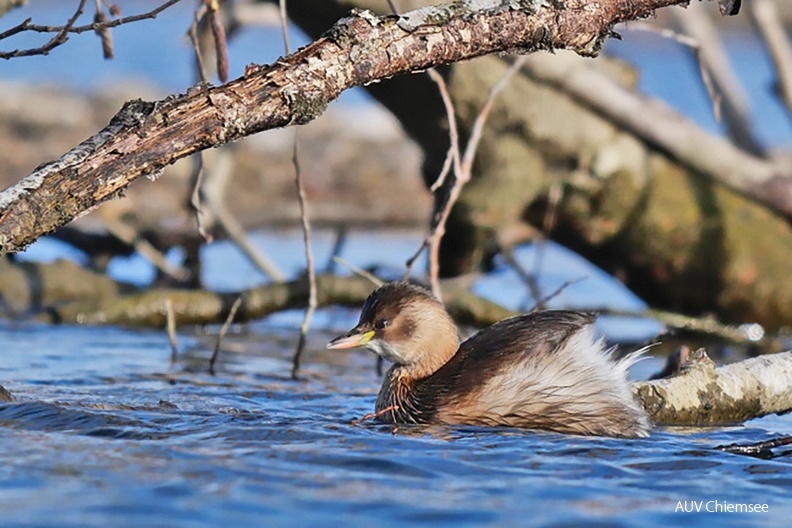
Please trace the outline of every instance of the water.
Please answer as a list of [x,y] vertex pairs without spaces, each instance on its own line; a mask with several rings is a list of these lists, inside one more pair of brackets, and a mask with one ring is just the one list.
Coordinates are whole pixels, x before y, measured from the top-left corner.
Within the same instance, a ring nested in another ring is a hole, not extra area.
[[[3,526],[215,526],[220,524],[290,526],[437,524],[447,526],[490,525],[578,525],[584,522],[611,526],[684,525],[786,526],[792,510],[788,495],[792,480],[792,457],[760,460],[713,451],[712,446],[734,442],[753,442],[792,431],[790,418],[765,418],[740,427],[690,431],[660,430],[644,441],[585,438],[515,430],[462,427],[401,427],[394,435],[388,425],[349,423],[372,409],[376,387],[372,359],[363,353],[328,353],[318,350],[330,333],[313,334],[303,382],[287,380],[290,346],[295,332],[231,335],[227,345],[238,352],[225,354],[217,378],[202,373],[209,350],[198,337],[182,336],[182,360],[170,368],[167,340],[162,333],[74,327],[25,326],[0,328],[7,355],[1,375],[21,402],[0,405],[0,508]],[[769,514],[674,514],[679,500],[768,503]]]
[[[164,332],[4,323],[0,327],[4,353],[0,368],[0,382],[18,397],[18,403],[0,403],[0,526],[102,527],[107,526],[394,526],[406,524],[528,526],[711,526],[787,526],[791,514],[792,456],[763,460],[718,452],[712,447],[736,442],[750,443],[792,433],[792,417],[765,417],[740,426],[703,429],[659,429],[644,441],[586,438],[515,430],[462,427],[390,427],[369,422],[350,423],[372,410],[379,381],[366,352],[325,352],[322,344],[355,321],[354,310],[321,310],[310,334],[302,381],[289,380],[290,358],[302,312],[292,310],[234,330],[225,338],[217,377],[205,373],[217,329],[181,332],[179,360],[171,366],[169,345]],[[130,77],[151,81],[167,92],[184,91],[192,82],[189,48],[183,36],[193,3],[184,2],[156,20],[115,30],[117,60],[101,61],[98,39],[92,33],[78,36],[48,56],[0,63],[0,79],[64,83],[91,90]],[[643,88],[666,99],[712,130],[720,130],[685,58],[668,56],[672,43],[660,48],[651,40],[627,34],[629,41],[612,43],[607,49],[643,63]],[[552,300],[555,306],[601,306],[640,311],[643,304],[609,277],[556,246],[545,249],[539,282],[547,293],[569,280],[586,277]],[[741,76],[756,99],[754,113],[759,136],[769,145],[788,145],[792,137],[786,117],[769,94],[769,68],[753,42],[731,41]],[[379,265],[395,276],[420,239],[419,233],[352,233],[343,256],[359,266]],[[205,282],[222,292],[250,287],[266,281],[229,243],[217,243],[205,249]],[[247,62],[270,62],[281,53],[278,28],[246,30],[231,45],[232,75],[240,75]],[[532,304],[516,274],[503,265],[475,285],[476,291],[516,309]],[[293,276],[303,265],[298,233],[258,233],[253,240]],[[663,329],[652,321],[609,318],[599,324],[601,331],[618,340],[650,340]],[[140,258],[116,259],[110,267],[114,277],[142,284],[152,281],[154,270]],[[45,240],[31,247],[24,259],[83,258],[54,241]],[[768,504],[767,514],[706,513],[717,502]],[[66,2],[41,2],[39,24],[62,20]],[[318,263],[328,261],[333,235],[319,232],[314,240]],[[661,360],[651,359],[636,366],[632,375],[642,379],[659,369]],[[534,248],[519,248],[517,258],[529,268],[537,261]],[[1,19],[5,28],[28,14],[19,10]],[[356,91],[346,102],[366,103],[367,97]],[[703,513],[684,513],[678,510],[695,507],[696,500]]]
[[[371,355],[360,351],[324,351],[324,342],[354,322],[355,310],[322,310],[310,335],[301,382],[289,380],[290,359],[301,314],[295,310],[234,330],[225,338],[217,377],[205,373],[218,328],[180,333],[180,356],[173,366],[164,332],[19,324],[0,326],[5,351],[0,380],[20,401],[0,405],[0,526],[215,526],[223,524],[259,526],[398,526],[406,524],[528,526],[658,526],[662,525],[787,526],[791,512],[792,457],[761,460],[715,451],[716,445],[754,442],[792,433],[792,417],[766,417],[741,426],[704,429],[659,429],[643,440],[585,438],[521,430],[460,427],[392,427],[371,422],[351,423],[372,410],[379,385]],[[641,308],[638,300],[571,254],[552,246],[546,249],[541,284],[547,292],[584,271],[590,278],[567,289],[557,303],[574,305],[611,299],[623,307]],[[389,265],[394,270],[421,238],[416,232],[352,233],[342,256],[360,265]],[[247,287],[265,281],[228,244],[215,244],[206,249],[208,282],[217,289]],[[298,232],[258,233],[253,239],[261,248],[279,247],[272,257],[291,274],[300,268]],[[504,267],[476,285],[480,292],[518,306],[527,302],[523,289]],[[683,513],[681,501],[713,501],[768,504],[768,513]],[[660,328],[620,322],[603,331],[648,337]],[[45,240],[34,246],[27,257],[47,259],[61,251],[60,244]],[[116,266],[117,274],[143,278],[146,266],[133,260]],[[332,244],[331,233],[316,233],[317,261],[324,262]],[[643,379],[660,367],[660,359],[650,359],[632,372]],[[516,256],[525,264],[536,261],[532,248],[522,248]]]

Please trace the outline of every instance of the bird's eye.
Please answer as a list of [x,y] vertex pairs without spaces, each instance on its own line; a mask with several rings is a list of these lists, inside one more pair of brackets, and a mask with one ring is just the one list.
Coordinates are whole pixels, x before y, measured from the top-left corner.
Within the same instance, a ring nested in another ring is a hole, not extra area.
[[379,319],[375,324],[375,329],[378,330],[382,330],[387,327],[389,323],[387,319]]

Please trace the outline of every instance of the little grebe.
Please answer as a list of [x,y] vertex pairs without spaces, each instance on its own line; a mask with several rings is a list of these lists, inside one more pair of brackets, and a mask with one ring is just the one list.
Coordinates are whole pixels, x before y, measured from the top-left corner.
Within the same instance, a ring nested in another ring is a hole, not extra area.
[[363,346],[394,363],[386,375],[375,406],[381,420],[391,423],[437,423],[519,427],[575,434],[626,437],[646,437],[650,428],[648,416],[633,398],[626,372],[640,354],[634,354],[615,362],[593,330],[594,314],[573,311],[542,311],[503,320],[479,332],[460,344],[455,324],[440,302],[428,290],[403,282],[387,283],[373,292],[365,302],[359,322],[352,330],[330,342],[326,348],[341,349]]

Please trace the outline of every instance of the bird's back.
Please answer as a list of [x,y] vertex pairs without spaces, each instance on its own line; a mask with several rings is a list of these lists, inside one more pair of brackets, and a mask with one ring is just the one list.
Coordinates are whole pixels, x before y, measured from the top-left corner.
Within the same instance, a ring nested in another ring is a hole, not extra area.
[[628,368],[637,358],[636,354],[615,362],[593,329],[595,315],[589,313],[557,310],[531,313],[501,321],[481,331],[463,343],[454,357],[430,377],[410,382],[411,405],[421,410],[427,421],[493,426],[497,425],[549,430],[566,433],[628,437],[647,436],[650,425],[646,414],[633,398],[628,376]]

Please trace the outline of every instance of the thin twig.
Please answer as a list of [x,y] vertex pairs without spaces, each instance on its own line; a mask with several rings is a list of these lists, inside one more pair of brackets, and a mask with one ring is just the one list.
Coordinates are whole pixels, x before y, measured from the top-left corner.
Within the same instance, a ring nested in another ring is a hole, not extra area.
[[286,0],[279,0],[279,12],[281,21],[281,25],[282,35],[285,49],[287,55],[291,53],[291,48],[289,35],[288,28],[288,18]]
[[[157,17],[162,12],[183,0],[169,0],[147,12],[115,19],[102,23],[93,23],[80,26],[76,26],[68,23],[62,26],[55,26],[31,24],[27,24],[23,30],[44,33],[59,33],[64,32],[69,33],[78,34],[103,28],[112,28],[127,24]],[[0,35],[1,38],[5,35]]]
[[715,449],[726,452],[737,454],[765,456],[769,458],[774,457],[770,450],[779,447],[792,445],[792,436],[786,436],[751,444],[741,445],[734,443],[727,445],[720,445],[715,447]]
[[167,276],[179,282],[184,282],[188,280],[191,275],[189,271],[183,267],[178,265],[174,265],[167,261],[165,255],[139,233],[138,230],[121,220],[122,219],[105,216],[103,219],[108,230],[112,235],[125,243],[134,247],[138,254],[144,257],[162,273]]
[[[307,271],[309,282],[309,301],[306,309],[293,359],[291,377],[296,380],[298,375],[301,357],[307,340],[307,333],[310,327],[313,315],[317,307],[317,290],[315,266],[311,238],[311,228],[308,216],[308,206],[302,179],[302,173],[299,161],[298,134],[295,130],[294,136],[292,161],[295,171],[295,183],[297,191],[306,258]],[[288,19],[286,5],[286,0],[279,0],[281,23],[285,49],[287,55],[291,53],[291,48],[288,33]]]
[[158,14],[182,0],[169,0],[156,8],[141,14],[79,26],[74,25],[79,17],[84,13],[84,7],[87,0],[81,0],[78,8],[72,17],[63,26],[49,26],[33,24],[31,17],[16,26],[0,34],[1,40],[25,31],[44,33],[57,33],[51,40],[41,47],[22,50],[18,49],[10,52],[0,52],[0,58],[8,59],[17,57],[48,54],[52,49],[65,43],[68,39],[68,35],[113,28],[118,26],[143,20],[156,18]]
[[521,57],[512,64],[490,91],[486,102],[474,121],[469,140],[465,149],[464,155],[460,154],[458,128],[455,115],[455,110],[445,82],[441,75],[432,69],[427,72],[432,80],[437,84],[443,101],[449,123],[449,134],[452,151],[452,164],[454,172],[454,181],[441,210],[435,213],[435,221],[429,239],[429,260],[430,280],[432,291],[438,299],[442,299],[440,290],[439,271],[439,251],[441,240],[445,233],[445,225],[452,209],[459,197],[464,186],[471,178],[472,167],[482,135],[484,126],[489,116],[496,97],[503,89],[514,74],[523,64],[525,58]]
[[564,188],[560,182],[554,182],[548,190],[548,204],[542,222],[542,235],[535,243],[535,248],[533,264],[533,269],[531,274],[536,282],[537,288],[534,300],[536,306],[541,306],[541,292],[538,285],[543,267],[549,235],[555,227],[559,205],[563,196]]
[[434,68],[427,70],[427,74],[433,82],[437,83],[448,121],[450,145],[450,151],[452,155],[452,165],[455,175],[461,172],[461,150],[459,144],[459,138],[458,127],[454,105],[449,92],[444,78]]
[[754,0],[749,3],[749,14],[753,22],[763,39],[773,61],[778,79],[778,91],[791,117],[792,115],[792,50],[777,8],[773,2],[766,0]]
[[201,3],[196,9],[193,19],[193,21],[188,31],[188,35],[192,43],[199,77],[199,82],[206,83],[208,78],[208,74],[203,59],[203,54],[201,50],[200,41],[198,33],[198,28],[201,21],[206,15],[208,10],[205,3]]
[[429,243],[429,239],[428,237],[423,240],[421,245],[415,253],[406,261],[405,265],[406,269],[402,280],[407,281],[410,277],[413,266],[424,250],[428,247]]
[[533,311],[541,309],[551,300],[559,295],[567,288],[587,278],[588,277],[579,277],[578,278],[565,281],[561,286],[549,294],[542,298],[537,301],[536,306],[531,310]]
[[459,183],[465,176],[462,172],[461,158],[458,129],[455,109],[443,77],[435,69],[431,69],[426,72],[432,80],[437,84],[444,106],[447,115],[452,156],[452,164],[455,180],[441,210],[435,211],[430,234],[424,243],[429,249],[429,271],[431,288],[433,293],[438,299],[443,300],[439,282],[439,246],[445,231],[445,223],[464,183]]
[[293,154],[293,164],[295,168],[295,180],[300,208],[301,218],[307,265],[307,270],[309,282],[309,300],[303,321],[300,328],[300,333],[294,356],[291,375],[296,381],[299,370],[301,357],[306,343],[307,333],[310,327],[313,315],[317,307],[317,289],[314,259],[312,248],[310,223],[307,210],[308,206],[302,181],[302,176],[298,153],[298,137],[295,131]]
[[346,243],[348,231],[346,224],[339,226],[335,233],[335,237],[332,250],[329,258],[327,264],[324,269],[324,274],[330,274],[334,272],[336,263],[341,262],[337,259],[341,259],[340,255]]
[[381,417],[383,415],[388,412],[400,410],[398,405],[392,405],[373,413],[369,413],[358,419],[352,421],[350,425],[358,425],[363,422]]
[[710,73],[713,85],[722,98],[723,117],[730,136],[737,145],[748,152],[761,156],[764,153],[753,132],[750,121],[750,107],[748,95],[731,65],[728,55],[711,18],[705,8],[699,4],[692,4],[683,12],[679,10],[672,10],[675,20],[685,31],[699,42],[699,53],[695,56],[702,68]]
[[[114,58],[114,50],[112,33],[109,28],[100,28],[94,32],[99,36],[101,40],[104,58],[108,60]],[[94,23],[102,23],[107,21],[108,17],[102,6],[103,2],[102,0],[95,0],[95,8]]]
[[165,301],[166,318],[167,324],[166,322],[167,333],[171,349],[171,365],[175,364],[178,354],[179,345],[176,333],[176,321],[175,312],[171,298],[169,296]]
[[209,363],[209,373],[213,376],[215,373],[215,364],[218,357],[221,346],[222,340],[224,338],[233,322],[238,310],[242,303],[244,295],[239,295],[234,302],[231,307],[227,317],[218,334],[213,353]]
[[191,195],[190,204],[193,210],[197,228],[200,235],[207,243],[213,242],[213,236],[207,232],[204,222],[204,213],[202,207],[201,200],[204,177],[204,169],[205,163],[203,151],[196,154],[193,158],[193,189]]
[[701,47],[699,41],[694,37],[680,33],[669,28],[661,28],[643,21],[637,21],[626,24],[627,28],[633,31],[642,31],[649,32],[674,41],[679,44],[689,49],[693,55],[698,66],[702,81],[713,106],[713,113],[716,121],[721,123],[722,107],[722,97],[721,93],[715,85],[709,70],[706,66],[706,62],[702,59],[701,52]]
[[332,258],[336,262],[346,267],[355,274],[365,278],[372,282],[376,287],[380,287],[385,283],[383,281],[371,273],[356,266],[340,256],[336,256]]
[[528,289],[530,295],[535,307],[542,308],[540,301],[542,295],[537,276],[533,273],[525,269],[517,259],[511,247],[502,247],[501,254],[507,263],[514,269],[518,276]]
[[[87,0],[81,0],[77,8],[73,15],[67,22],[67,24],[58,28],[57,34],[45,44],[38,48],[32,48],[24,50],[15,50],[11,52],[0,52],[0,58],[7,59],[17,57],[37,55],[41,54],[46,55],[54,48],[64,43],[69,39],[68,34],[72,29],[77,20],[84,12],[85,5]],[[33,26],[28,24],[24,30],[31,30]],[[27,20],[22,23],[26,24]]]
[[516,72],[519,71],[527,60],[527,56],[524,55],[517,58],[504,73],[498,81],[491,89],[484,105],[475,119],[462,161],[462,169],[470,174],[472,166],[482,135],[484,127],[489,116],[496,98],[506,86]]
[[454,151],[453,146],[449,146],[444,163],[442,167],[441,172],[435,181],[430,188],[430,191],[433,193],[442,186],[445,182],[446,178],[450,171],[452,164]]
[[226,32],[221,13],[221,6],[219,0],[204,0],[204,3],[207,7],[211,31],[215,45],[216,67],[218,78],[223,84],[228,80],[229,74],[228,46]]
[[751,335],[746,327],[738,327],[721,323],[711,317],[694,317],[683,314],[650,308],[639,311],[633,311],[617,309],[606,307],[593,307],[589,309],[601,315],[624,317],[653,319],[672,328],[686,331],[695,332],[722,339],[729,342],[740,344],[760,345],[769,337],[762,330],[761,337],[757,338]]
[[278,265],[257,248],[250,240],[243,226],[226,206],[220,197],[214,197],[212,193],[202,192],[204,202],[210,209],[223,229],[252,264],[264,274],[276,282],[281,282],[287,278],[285,274]]

